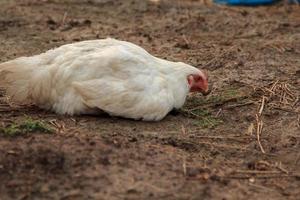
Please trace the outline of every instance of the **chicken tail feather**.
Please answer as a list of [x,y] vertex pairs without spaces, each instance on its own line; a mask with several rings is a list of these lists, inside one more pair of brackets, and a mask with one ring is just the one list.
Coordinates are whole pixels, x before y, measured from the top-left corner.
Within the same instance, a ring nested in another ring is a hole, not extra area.
[[30,103],[37,99],[41,99],[43,93],[44,88],[42,87],[45,83],[47,79],[44,79],[41,68],[37,68],[34,63],[25,59],[18,59],[11,61],[0,64],[0,88],[6,89],[6,93],[10,98],[14,102],[23,104]]

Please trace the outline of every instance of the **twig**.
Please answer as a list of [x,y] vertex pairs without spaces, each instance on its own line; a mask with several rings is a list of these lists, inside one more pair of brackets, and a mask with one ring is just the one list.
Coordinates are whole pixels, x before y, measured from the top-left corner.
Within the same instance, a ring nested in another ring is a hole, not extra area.
[[260,116],[261,116],[264,108],[265,102],[266,97],[264,96],[263,95],[262,100],[261,106],[258,113],[260,118]]
[[63,16],[61,24],[62,27],[65,23],[65,21],[68,15],[68,12],[66,11]]
[[284,86],[286,93],[292,97],[292,98],[296,98],[295,97],[294,93],[290,90],[289,85],[290,84],[285,83]]
[[184,157],[182,166],[183,168],[183,173],[185,177],[187,173],[186,162],[186,161]]
[[65,126],[64,122],[59,123],[56,119],[52,119],[54,120],[50,120],[49,123],[55,128],[58,133],[64,133],[65,129],[66,129]]
[[237,149],[247,151],[247,148],[246,147],[242,147],[230,145],[222,145],[214,143],[206,142],[197,142],[193,144],[201,145],[199,144],[207,145],[215,147],[223,148],[232,149]]
[[251,183],[249,183],[249,185],[263,190],[275,191],[275,190],[264,186]]
[[190,43],[187,38],[186,35],[183,35],[182,37],[186,44],[187,45],[191,44]]
[[300,114],[300,112],[298,111],[286,108],[277,106],[272,106],[273,109],[281,110],[282,111],[289,112],[293,113]]
[[272,92],[277,84],[278,84],[279,80],[276,80],[271,87],[270,89]]
[[[300,174],[289,174],[291,175],[285,174],[271,174],[269,175],[261,175],[255,176],[256,179],[260,179],[281,178],[300,178]],[[253,175],[249,175],[239,176],[234,175],[232,176],[226,176],[223,178],[239,179],[248,179],[253,177]]]
[[257,132],[256,130],[257,141],[259,146],[262,153],[265,153],[264,147],[263,149],[261,142],[260,141],[260,135],[262,131],[263,123],[259,116],[256,114]]
[[288,173],[290,172],[282,167],[282,163],[280,161],[277,167],[278,169],[287,174],[290,174]]
[[252,140],[252,138],[248,137],[238,137],[222,136],[193,136],[194,138],[209,139],[213,139],[211,140],[216,139],[231,140],[233,140],[239,142],[243,142],[245,143],[246,141],[242,139]]
[[267,171],[251,170],[238,170],[233,173],[245,174],[243,173],[248,174],[281,174],[281,172],[279,171]]
[[215,139],[231,139],[242,138],[238,136],[239,135],[235,136],[217,136],[205,135],[197,136],[193,135],[193,137],[200,138]]
[[262,89],[265,90],[273,95],[276,95],[275,92],[270,89],[266,88]]
[[248,128],[247,130],[247,134],[251,136],[253,135],[254,125],[255,124],[251,123]]
[[239,107],[250,105],[256,103],[252,101],[248,102],[247,102],[239,104],[234,104],[226,106],[225,105],[225,109]]
[[181,127],[181,128],[183,135],[187,135],[186,129],[185,128],[183,124]]
[[220,113],[222,112],[222,108],[220,108],[216,114],[215,117],[219,117]]

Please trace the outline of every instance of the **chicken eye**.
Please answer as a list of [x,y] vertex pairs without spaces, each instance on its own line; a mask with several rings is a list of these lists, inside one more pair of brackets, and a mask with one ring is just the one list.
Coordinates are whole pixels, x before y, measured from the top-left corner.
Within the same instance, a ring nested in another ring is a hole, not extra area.
[[194,76],[194,80],[197,82],[200,81],[201,77],[197,75],[198,76]]

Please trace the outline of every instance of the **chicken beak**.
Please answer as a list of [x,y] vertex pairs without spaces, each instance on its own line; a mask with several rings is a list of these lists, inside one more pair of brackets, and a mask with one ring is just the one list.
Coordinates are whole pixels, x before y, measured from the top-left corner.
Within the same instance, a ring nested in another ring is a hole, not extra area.
[[211,93],[211,88],[208,87],[205,91],[202,92],[203,96],[206,96]]
[[206,96],[211,93],[212,89],[212,87],[207,85],[209,84],[207,82],[205,86],[207,87],[203,88],[204,89],[200,92],[204,95],[202,96]]

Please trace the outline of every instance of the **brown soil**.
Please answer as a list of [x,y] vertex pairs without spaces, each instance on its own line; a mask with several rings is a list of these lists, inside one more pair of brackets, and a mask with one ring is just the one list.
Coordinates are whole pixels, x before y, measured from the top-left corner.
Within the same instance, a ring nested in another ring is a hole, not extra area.
[[[143,47],[153,54],[163,58],[185,62],[207,70],[214,87],[213,92],[207,97],[192,95],[188,98],[185,108],[169,115],[163,121],[151,123],[101,116],[80,116],[74,117],[60,116],[39,109],[33,106],[27,107],[8,106],[3,93],[0,107],[0,126],[4,127],[21,123],[29,117],[35,120],[43,121],[57,130],[52,134],[29,133],[14,137],[3,134],[0,137],[0,199],[59,199],[63,200],[72,199],[300,199],[300,111],[299,107],[300,73],[300,6],[283,4],[264,7],[233,7],[219,6],[195,0],[167,0],[154,3],[149,1],[131,0],[2,0],[0,4],[0,62],[22,56],[33,55],[63,44],[82,40],[111,37],[133,42]],[[259,138],[263,149],[259,147],[256,131],[257,122],[255,116],[261,106],[263,95],[267,98],[260,118],[264,124]],[[272,84],[277,86],[278,90],[271,88]]]

